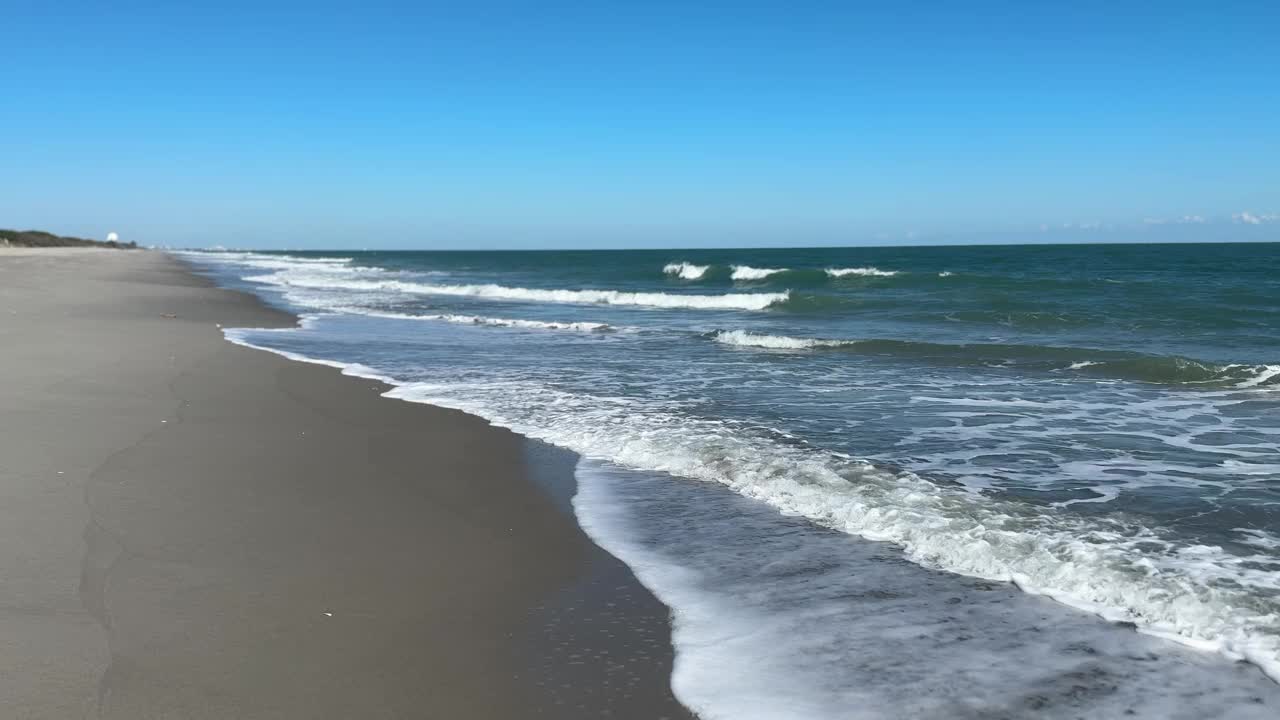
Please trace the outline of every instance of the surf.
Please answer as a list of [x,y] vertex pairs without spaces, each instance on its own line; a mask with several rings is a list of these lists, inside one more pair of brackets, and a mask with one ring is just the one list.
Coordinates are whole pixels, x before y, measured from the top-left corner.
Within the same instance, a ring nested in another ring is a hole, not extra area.
[[374,292],[465,297],[494,300],[599,305],[642,306],[662,308],[710,309],[760,311],[784,302],[790,297],[789,291],[769,293],[735,293],[712,295],[610,290],[547,289],[504,286],[496,284],[441,284],[396,280],[361,279],[308,274],[295,272],[246,277],[247,281],[289,288]]
[[1015,367],[1052,372],[1068,371],[1157,384],[1247,389],[1254,388],[1280,387],[1280,365],[1236,363],[1215,363],[1176,356],[1162,356],[1123,351],[1016,344],[950,344],[890,339],[831,339],[773,335],[739,330],[716,331],[709,336],[717,343],[737,347],[770,350],[841,350],[872,355],[918,359],[931,359],[944,364],[995,367]]
[[701,279],[706,273],[710,267],[709,265],[697,265],[685,262],[670,263],[663,267],[663,272],[669,275],[673,275],[686,280],[694,280]]

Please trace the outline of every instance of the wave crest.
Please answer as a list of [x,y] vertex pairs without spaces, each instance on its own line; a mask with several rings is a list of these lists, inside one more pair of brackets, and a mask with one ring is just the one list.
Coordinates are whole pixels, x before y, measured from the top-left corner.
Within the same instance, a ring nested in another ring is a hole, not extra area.
[[413,294],[455,296],[514,301],[657,307],[664,308],[715,309],[760,311],[790,298],[789,291],[774,293],[734,293],[718,295],[701,295],[654,292],[631,292],[611,290],[577,290],[510,287],[493,284],[454,285],[422,283],[397,280],[375,280],[343,279],[302,275],[285,276],[272,274],[245,278],[250,281],[277,286],[313,289],[341,289],[372,292],[385,291]]
[[731,279],[736,280],[760,280],[779,273],[787,272],[788,268],[759,268],[743,265],[732,265]]
[[691,280],[701,279],[710,267],[710,265],[697,265],[686,262],[680,262],[678,263],[670,263],[664,266],[663,271],[665,274],[678,276],[682,279]]
[[792,350],[851,345],[857,341],[847,341],[792,337],[753,333],[741,330],[720,331],[712,337],[716,342],[734,346]]
[[530,329],[557,330],[567,330],[583,332],[610,332],[616,328],[606,323],[594,322],[565,322],[528,320],[457,314],[438,314],[418,315],[378,311],[352,307],[341,307],[334,310],[373,317],[421,321],[438,321],[459,324]]
[[899,274],[899,271],[884,270],[874,267],[869,266],[867,267],[833,268],[827,268],[825,271],[828,276],[835,278],[850,276],[879,277],[891,277]]
[[530,436],[572,449],[585,457],[605,459],[622,466],[723,484],[739,493],[765,502],[787,514],[805,517],[820,525],[876,541],[893,542],[916,564],[976,577],[1013,583],[1026,592],[1043,595],[1112,620],[1133,622],[1148,632],[1257,664],[1274,678],[1280,679],[1280,639],[1266,633],[1267,621],[1242,612],[1253,596],[1228,584],[1213,592],[1186,594],[1186,588],[1222,579],[1275,588],[1275,578],[1236,570],[1240,558],[1206,548],[1182,546],[1155,529],[1127,521],[1042,513],[1018,503],[982,498],[932,483],[910,472],[896,472],[836,453],[779,443],[724,422],[612,403],[521,380],[467,383],[410,383],[394,389],[387,396],[463,409]]

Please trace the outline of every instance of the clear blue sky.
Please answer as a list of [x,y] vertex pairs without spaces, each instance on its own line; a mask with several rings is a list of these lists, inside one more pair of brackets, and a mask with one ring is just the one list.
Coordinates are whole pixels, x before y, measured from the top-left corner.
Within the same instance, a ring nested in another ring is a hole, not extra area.
[[1118,239],[1280,239],[1280,2],[556,3],[217,2],[79,2],[1,0],[4,30],[0,51],[0,224],[100,237],[110,229],[143,243],[277,247],[473,247],[877,244],[936,241]]

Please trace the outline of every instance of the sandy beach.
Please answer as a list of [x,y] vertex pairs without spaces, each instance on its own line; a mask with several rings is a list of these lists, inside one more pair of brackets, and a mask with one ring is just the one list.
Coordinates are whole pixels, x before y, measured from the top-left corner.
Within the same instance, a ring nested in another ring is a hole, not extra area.
[[690,716],[671,696],[668,611],[579,530],[567,505],[574,459],[463,413],[383,398],[384,385],[225,342],[218,327],[289,327],[296,319],[239,293],[214,288],[165,253],[67,249],[33,251],[0,249],[0,570],[0,717],[11,718],[681,718]]

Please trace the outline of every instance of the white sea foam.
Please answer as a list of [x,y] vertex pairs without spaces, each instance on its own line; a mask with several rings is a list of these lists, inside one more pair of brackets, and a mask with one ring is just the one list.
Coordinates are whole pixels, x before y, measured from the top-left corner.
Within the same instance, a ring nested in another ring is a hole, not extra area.
[[788,268],[758,268],[742,265],[734,265],[732,268],[731,279],[736,280],[758,280],[763,279],[778,273],[787,272]]
[[[415,314],[390,311],[377,308],[351,304],[330,298],[312,299],[295,297],[299,304],[320,306],[328,313],[337,313],[400,320],[443,322],[468,325],[546,330],[564,330],[582,332],[611,332],[618,329],[606,323],[583,321],[573,322],[547,321],[447,313],[443,314]],[[303,315],[299,327],[309,327],[318,314]]]
[[1246,536],[1239,542],[1266,550],[1280,550],[1280,535],[1263,530],[1248,528],[1236,528],[1235,532],[1239,533]]
[[950,277],[954,275],[954,273],[950,271],[943,271],[938,273],[938,277]]
[[849,268],[829,268],[825,270],[826,274],[836,278],[848,276],[889,277],[899,274],[898,271],[892,271],[882,270],[875,267],[853,267]]
[[424,283],[402,280],[374,280],[335,278],[297,273],[275,273],[268,275],[247,277],[248,281],[277,286],[316,289],[336,289],[369,292],[393,292],[411,294],[457,296],[486,299],[536,302],[643,306],[667,308],[760,310],[788,299],[789,291],[774,293],[734,293],[715,295],[650,292],[629,292],[613,290],[580,290],[510,287],[493,284],[475,284],[459,285]]
[[[1260,386],[1266,384],[1272,379],[1280,375],[1280,365],[1265,365],[1254,368],[1255,375],[1237,384],[1236,387],[1243,388],[1251,388]],[[1226,369],[1231,369],[1240,366],[1236,365],[1229,365]]]
[[[350,291],[365,293],[433,295],[512,301],[699,309],[714,309],[759,311],[788,299],[790,291],[766,293],[689,294],[658,292],[631,292],[615,290],[527,288],[488,284],[453,284],[422,282],[380,269],[350,265],[351,258],[305,258],[248,253],[184,253],[192,258],[234,263],[247,268],[273,270],[268,273],[244,276],[243,280],[288,290]],[[295,297],[289,298],[310,306],[328,309],[347,300],[312,296],[303,299]],[[684,263],[679,271],[682,277],[699,277],[710,266],[695,266]]]
[[[687,415],[663,402],[652,406],[639,399],[575,394],[517,377],[474,382],[407,383],[392,389],[387,396],[463,409],[520,432],[618,465],[722,484],[745,496],[768,503],[785,514],[801,516],[826,527],[899,546],[906,557],[921,565],[990,580],[1010,581],[1026,592],[1041,594],[1112,620],[1133,622],[1143,631],[1254,663],[1280,681],[1280,616],[1257,609],[1257,598],[1280,592],[1280,575],[1256,567],[1269,558],[1241,557],[1214,547],[1183,545],[1156,530],[1126,519],[1083,517],[989,497],[976,498],[964,489],[939,486],[908,472],[892,472],[843,455],[774,441],[731,422]],[[230,331],[228,338],[259,347],[250,332]],[[377,378],[378,372],[361,368],[353,372]]]
[[224,338],[236,345],[273,353],[294,361],[336,368],[344,375],[374,380],[389,385],[397,385],[397,380],[364,365],[324,359],[256,343],[249,339],[252,334],[266,332],[292,331],[296,328],[272,328],[268,329],[252,328],[231,328],[223,330]]
[[[958,702],[977,715],[1018,714],[1030,696],[1039,717],[1118,716],[1128,707],[1142,707],[1158,716],[1267,718],[1270,708],[1248,700],[1267,693],[1247,676],[1143,643],[1141,637],[1063,616],[1047,621],[1041,608],[1016,602],[1006,591],[909,571],[878,545],[816,546],[793,527],[743,528],[742,538],[720,537],[751,518],[722,519],[723,506],[708,506],[702,516],[680,517],[639,537],[629,522],[656,514],[628,508],[655,495],[654,489],[602,477],[599,464],[580,469],[575,509],[591,536],[630,565],[640,579],[673,609],[673,640],[678,653],[671,682],[678,698],[707,719],[874,718],[900,713],[923,718],[954,718]],[[1275,621],[1242,611],[1229,584],[1205,591],[1225,570],[1246,570],[1235,580],[1276,583],[1276,578],[1248,569],[1252,557],[1224,569],[1217,548],[1175,548],[1158,536],[1133,526],[1091,526],[1048,516],[1031,517],[1004,502],[980,502],[905,474],[894,474],[839,456],[768,442],[729,424],[648,409],[634,399],[574,395],[523,380],[474,383],[403,384],[388,396],[462,409],[591,456],[719,483],[795,515],[870,538],[893,540],[922,566],[968,569],[967,575],[1014,580],[1024,591],[1044,591],[1032,579],[1072,591],[1048,594],[1113,619],[1128,619],[1179,642],[1251,659],[1275,675],[1275,637],[1252,635],[1250,624]],[[289,358],[345,368],[343,373],[395,383],[373,369],[272,350]],[[1135,609],[1119,611],[1091,598],[1098,591],[1130,601]],[[707,528],[706,536],[652,543],[693,527]],[[1173,704],[1166,701],[1168,683],[1195,690]],[[256,347],[250,331],[228,331],[229,340]],[[988,658],[985,673],[972,674],[973,657]],[[632,488],[624,503],[608,497],[621,488]],[[672,509],[704,507],[676,497]],[[1185,632],[1170,631],[1173,619],[1189,624]],[[749,557],[736,550],[746,542],[756,543]],[[1141,658],[1145,672],[1133,674],[1134,658]]]
[[825,347],[834,347],[851,345],[857,342],[850,340],[833,340],[771,335],[753,333],[741,330],[717,332],[713,337],[715,341],[724,344],[743,347],[751,347],[771,349],[798,350]]
[[250,267],[266,269],[287,269],[301,265],[312,266],[345,266],[353,262],[353,257],[308,257],[280,254],[227,251],[173,251],[177,256],[200,260],[208,260],[218,262],[233,262]]
[[[1013,581],[1026,591],[1043,594],[1112,619],[1131,621],[1147,632],[1252,661],[1280,681],[1280,611],[1263,599],[1280,593],[1280,575],[1257,568],[1274,558],[1232,555],[1219,548],[1188,545],[1128,518],[1088,518],[989,497],[978,498],[963,489],[933,484],[909,472],[890,472],[839,454],[773,440],[734,422],[693,417],[666,403],[646,404],[643,399],[587,396],[536,383],[517,374],[484,382],[457,380],[402,385],[389,394],[395,397],[456,407],[595,458],[721,484],[778,509],[851,534],[895,543],[909,559],[926,566],[988,579]],[[1070,406],[1072,413],[1114,409],[1113,404],[1062,400],[925,398],[917,399],[958,405],[1045,409]],[[421,293],[422,284],[377,279],[354,281],[356,291]],[[734,330],[724,342],[765,347],[757,338],[799,342],[813,339],[761,336]],[[286,274],[330,289],[336,279],[326,274],[290,271]],[[1150,431],[1142,438],[1156,442],[1194,444],[1194,438],[1166,437]],[[469,289],[461,294],[488,297],[470,289],[527,290],[497,286],[443,286]],[[539,293],[573,293],[578,299],[552,302],[583,302],[580,291],[534,290]],[[680,299],[735,296],[695,296],[647,293]],[[1218,452],[1247,458],[1243,451],[1219,448]],[[243,345],[254,334],[238,335]],[[1185,413],[1203,413],[1190,406]]]
[[696,280],[702,278],[710,267],[709,265],[697,265],[686,262],[680,262],[676,263],[670,263],[663,267],[664,274],[675,275],[683,279],[690,280]]
[[425,314],[419,315],[381,311],[351,306],[342,306],[334,309],[340,312],[392,319],[423,321],[437,321],[457,324],[544,330],[566,330],[582,332],[607,332],[615,329],[607,323],[591,322],[565,322],[504,318],[458,314]]
[[1280,688],[1232,666],[1063,608],[1054,611],[1008,585],[987,583],[902,563],[891,548],[877,543],[857,543],[772,512],[761,504],[736,500],[705,486],[653,474],[629,472],[607,463],[583,459],[577,467],[578,491],[572,504],[583,528],[600,546],[629,564],[638,579],[672,610],[672,641],[677,653],[671,687],[679,699],[704,719],[762,720],[908,717],[933,720],[961,717],[1120,718],[1138,708],[1151,717],[1270,719]]
[[891,472],[843,456],[773,443],[722,421],[703,420],[660,410],[643,411],[630,400],[584,397],[521,381],[497,381],[488,383],[410,384],[394,389],[389,396],[459,408],[537,438],[625,466],[724,484],[739,493],[769,503],[786,514],[803,516],[819,524],[870,539],[897,544],[909,559],[925,566],[991,580],[1010,581],[1026,592],[1044,595],[1111,620],[1131,622],[1144,631],[1238,659],[1248,659],[1280,681],[1280,637],[1264,629],[1280,626],[1280,617],[1248,611],[1258,593],[1280,592],[1280,575],[1250,568],[1257,559],[1236,557],[1218,548],[1183,546],[1142,525],[1053,513],[933,484],[913,474]]

